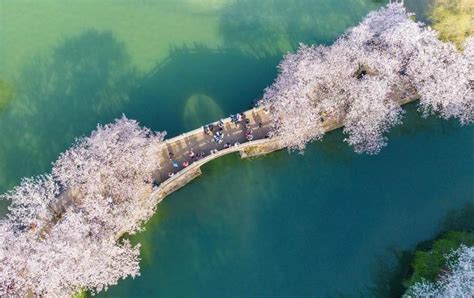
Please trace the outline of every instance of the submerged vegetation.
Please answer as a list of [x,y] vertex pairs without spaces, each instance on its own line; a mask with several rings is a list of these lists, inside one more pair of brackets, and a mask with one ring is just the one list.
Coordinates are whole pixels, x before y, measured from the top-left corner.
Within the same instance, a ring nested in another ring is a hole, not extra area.
[[439,32],[440,40],[453,42],[461,50],[466,39],[474,34],[474,0],[434,0],[432,6],[430,13],[430,18],[433,22],[432,27]]
[[[21,184],[0,198],[11,202],[8,215],[0,220],[0,296],[24,296],[29,293],[38,296],[68,296],[81,291],[99,292],[127,277],[139,275],[140,246],[118,236],[141,231],[143,223],[151,217],[158,201],[151,195],[154,188],[153,174],[160,166],[159,151],[165,134],[153,132],[139,126],[137,122],[124,117],[108,125],[100,126],[88,137],[80,139],[54,162],[51,174],[23,180]],[[415,95],[421,97],[420,108],[425,115],[436,113],[445,118],[458,118],[463,125],[474,121],[471,73],[474,41],[468,39],[464,55],[456,52],[452,46],[438,41],[434,32],[414,22],[400,5],[391,5],[369,15],[361,24],[351,29],[331,47],[301,46],[299,53],[287,55],[280,66],[281,73],[274,85],[267,89],[262,103],[273,115],[275,131],[289,148],[303,148],[309,140],[322,138],[324,121],[328,117],[344,120],[347,141],[358,152],[377,153],[385,144],[384,133],[392,126],[399,123],[403,112],[397,99]],[[102,89],[100,83],[89,98],[94,98]],[[71,64],[60,64],[56,65],[62,74],[63,67],[70,68]],[[68,56],[71,52],[63,49],[58,55]],[[63,92],[58,92],[54,98],[62,99]],[[93,40],[104,35],[91,34]],[[97,74],[102,80],[106,71]],[[89,61],[87,54],[80,60]],[[117,50],[117,56],[121,59],[121,51]],[[437,256],[436,264],[443,263]],[[125,98],[118,96],[120,102]]]
[[5,82],[1,80],[0,81],[0,113],[4,110],[11,99],[13,95],[13,88]]

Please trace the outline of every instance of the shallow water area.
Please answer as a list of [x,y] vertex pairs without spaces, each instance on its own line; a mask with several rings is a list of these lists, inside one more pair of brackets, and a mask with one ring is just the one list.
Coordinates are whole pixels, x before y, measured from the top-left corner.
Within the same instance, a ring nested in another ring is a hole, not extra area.
[[[309,145],[304,155],[282,151],[250,160],[242,160],[236,155],[227,156],[203,166],[203,175],[161,203],[155,215],[146,226],[147,231],[133,237],[135,243],[142,243],[141,277],[125,279],[98,296],[119,297],[219,297],[223,296],[330,297],[339,295],[360,296],[392,296],[398,292],[388,288],[394,253],[405,250],[435,235],[449,212],[474,202],[473,171],[474,153],[474,127],[461,127],[454,121],[419,118],[415,104],[410,104],[404,123],[389,134],[389,145],[377,156],[357,155],[345,144],[341,130],[328,134],[323,141]],[[49,171],[51,162],[79,136],[87,134],[99,123],[108,123],[123,113],[155,130],[166,130],[171,137],[227,115],[248,109],[276,77],[276,66],[284,53],[297,48],[299,42],[329,44],[348,27],[357,23],[370,11],[383,5],[384,1],[354,0],[177,0],[104,1],[46,0],[0,0],[0,79],[14,91],[0,112],[0,192],[7,191],[24,177]],[[415,11],[425,11],[427,0],[405,1]],[[1,204],[0,211],[5,212],[6,204]]]

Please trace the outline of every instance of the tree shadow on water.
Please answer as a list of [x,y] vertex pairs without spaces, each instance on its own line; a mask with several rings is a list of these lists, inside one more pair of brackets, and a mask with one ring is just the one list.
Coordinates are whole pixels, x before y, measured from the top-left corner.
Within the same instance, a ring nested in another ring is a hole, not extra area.
[[274,57],[258,58],[247,55],[238,50],[230,49],[213,50],[199,44],[191,47],[183,47],[172,49],[168,58],[158,64],[146,75],[142,79],[130,94],[131,99],[127,108],[127,112],[130,117],[140,120],[143,125],[157,129],[167,130],[170,137],[224,117],[230,114],[243,111],[251,107],[254,100],[258,99],[262,94],[263,89],[272,82],[276,74],[276,65],[280,57]]
[[347,144],[344,140],[345,136],[342,129],[336,129],[325,134],[325,135],[321,141],[316,141],[307,146],[313,146],[323,155],[322,160],[326,161],[330,163],[335,163],[350,164],[354,158],[355,154],[353,148]]
[[3,139],[0,145],[0,165],[0,192],[17,183],[22,176],[29,176],[50,170],[50,164],[65,148],[69,147],[75,137],[89,133],[97,124],[110,122],[122,108],[123,104],[128,100],[128,92],[135,80],[136,76],[122,43],[118,42],[110,32],[101,32],[93,30],[87,30],[78,35],[66,39],[48,54],[31,60],[22,70],[16,85],[15,95],[0,121],[0,131]]
[[14,91],[12,86],[6,82],[0,79],[0,115],[2,114],[13,97]]
[[139,119],[142,124],[158,130],[167,130],[171,135],[181,133],[221,117],[248,109],[254,100],[260,97],[264,88],[274,79],[279,56],[260,58],[247,55],[238,50],[215,50],[199,45],[172,49],[168,58],[145,75],[138,75],[133,67],[123,45],[111,33],[88,30],[66,39],[48,54],[31,60],[22,70],[16,85],[15,95],[0,121],[0,130],[3,140],[0,144],[0,193],[18,183],[21,177],[49,171],[51,162],[73,142],[74,138],[89,133],[99,123],[108,123],[125,111],[129,117]]
[[271,55],[280,55],[289,50],[294,50],[299,43],[320,44],[329,44],[349,27],[357,23],[371,10],[381,6],[381,3],[371,1],[355,0],[343,0],[339,1],[327,0],[242,0],[233,1],[231,5],[225,6],[222,11],[220,22],[220,31],[226,46],[239,48],[253,55],[260,57]]
[[405,293],[406,289],[404,285],[404,281],[409,279],[412,273],[411,263],[413,262],[416,250],[430,250],[435,241],[447,233],[453,231],[470,232],[474,232],[474,204],[467,204],[461,208],[450,211],[440,222],[436,236],[431,239],[421,241],[412,249],[404,249],[393,247],[389,248],[385,254],[377,256],[372,271],[372,284],[367,288],[372,297],[400,297]]
[[407,135],[414,136],[422,134],[430,134],[449,135],[457,131],[460,125],[458,120],[454,119],[445,120],[433,115],[426,118],[422,117],[422,113],[417,110],[419,102],[418,101],[412,102],[403,106],[403,108],[406,112],[402,120],[403,124],[394,127],[390,133],[393,136]]
[[375,265],[372,270],[373,282],[371,286],[368,287],[372,297],[400,297],[404,294],[405,290],[403,283],[404,279],[410,274],[410,265],[413,259],[414,255],[413,251],[403,250],[396,248],[390,248],[386,255],[376,257]]
[[450,231],[455,231],[474,232],[474,204],[467,204],[462,208],[457,210],[453,210],[448,213],[442,221],[440,225],[440,230],[442,233]]

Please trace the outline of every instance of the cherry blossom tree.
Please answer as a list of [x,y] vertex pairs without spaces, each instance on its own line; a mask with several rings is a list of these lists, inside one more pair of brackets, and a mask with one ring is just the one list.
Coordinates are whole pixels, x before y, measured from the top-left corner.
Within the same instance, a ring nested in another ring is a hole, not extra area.
[[[277,78],[275,83],[266,89],[262,102],[265,107],[269,109],[277,127],[278,134],[284,136],[283,141],[285,146],[302,149],[307,141],[320,139],[324,133],[324,129],[320,120],[321,116],[321,107],[312,101],[317,97],[311,96],[313,92],[318,91],[313,89],[314,83],[308,83],[317,78],[308,74],[313,73],[322,73],[323,69],[319,69],[320,65],[312,62],[315,58],[323,55],[325,48],[314,48],[301,45],[300,50],[294,54],[288,54],[283,60],[279,66],[280,74]],[[297,117],[288,117],[288,115],[300,115]]]
[[139,245],[132,247],[128,240],[119,243],[112,237],[105,238],[94,234],[94,229],[100,229],[100,223],[90,222],[81,212],[66,212],[62,220],[55,225],[46,238],[39,238],[30,232],[20,233],[8,228],[7,224],[2,224],[0,234],[3,240],[0,246],[1,250],[0,258],[2,265],[0,272],[0,293],[24,296],[30,291],[36,295],[66,296],[83,289],[88,289],[94,291],[101,291],[111,285],[116,284],[119,279],[130,275],[134,277],[138,275],[139,267]]
[[[88,137],[79,139],[53,163],[53,173],[23,180],[20,185],[0,197],[11,202],[8,215],[0,220],[0,296],[24,296],[31,294],[38,296],[68,296],[82,289],[99,292],[116,283],[119,279],[139,275],[139,245],[132,246],[128,239],[119,240],[121,235],[136,233],[155,211],[157,200],[152,194],[154,173],[159,170],[162,143],[165,133],[156,133],[140,127],[136,121],[122,117],[111,124],[100,126]],[[401,100],[418,95],[423,115],[437,114],[444,118],[458,118],[463,125],[474,121],[473,100],[473,38],[466,39],[464,53],[457,52],[453,46],[439,41],[436,32],[413,21],[400,4],[392,4],[370,14],[357,26],[350,29],[331,46],[301,46],[297,53],[287,54],[279,66],[280,73],[273,85],[266,89],[261,105],[270,111],[275,132],[289,149],[304,149],[307,142],[321,139],[330,122],[344,124],[345,141],[358,152],[378,153],[386,143],[385,133],[393,126],[401,122],[403,111],[400,106]],[[459,264],[465,263],[461,256]]]
[[296,53],[286,55],[279,67],[280,73],[273,85],[266,89],[261,104],[271,112],[275,134],[281,137],[283,143],[291,149],[303,149],[308,142],[321,139],[325,131],[324,120],[333,120],[345,125],[344,133],[348,135],[345,141],[353,147],[356,152],[377,153],[386,145],[385,133],[394,125],[400,124],[403,112],[399,104],[408,98],[420,97],[419,109],[425,115],[436,114],[446,119],[453,117],[459,119],[462,124],[469,124],[474,120],[473,99],[473,71],[472,38],[467,40],[464,54],[457,51],[453,45],[439,41],[436,32],[420,23],[414,22],[401,4],[394,3],[370,14],[357,26],[350,29],[330,47],[301,45]]
[[448,119],[452,117],[459,119],[462,124],[468,124],[474,121],[474,100],[472,84],[473,60],[462,55],[457,52],[452,44],[445,44],[433,37],[426,40],[427,45],[421,47],[415,52],[411,62],[407,67],[407,71],[420,96],[420,107],[425,115],[432,114],[440,114],[443,118]]
[[11,191],[3,195],[2,199],[11,201],[8,209],[10,211],[7,215],[8,220],[14,225],[17,230],[26,230],[34,227],[40,229],[48,222],[51,220],[54,215],[50,207],[60,192],[60,187],[53,179],[51,175],[42,175],[34,178],[24,178],[19,186],[18,186]]
[[353,146],[356,152],[362,152],[375,153],[379,152],[382,147],[386,145],[386,139],[383,135],[391,126],[401,123],[402,108],[395,102],[386,97],[390,92],[390,87],[389,82],[382,82],[378,79],[367,78],[357,86],[360,88],[354,88],[350,95],[350,99],[352,103],[349,110],[344,119],[345,126],[344,131],[348,136],[345,141]]
[[151,194],[153,187],[153,173],[159,169],[159,152],[165,133],[155,133],[145,128],[141,128],[136,121],[122,117],[110,125],[100,126],[88,137],[77,140],[73,147],[63,153],[53,165],[52,174],[22,180],[21,184],[0,198],[10,200],[9,214],[0,221],[0,295],[24,296],[28,295],[67,296],[84,289],[97,293],[117,283],[119,279],[139,275],[139,245],[132,246],[128,239],[118,240],[123,233],[135,233],[154,212],[157,201]]
[[[108,217],[103,224],[116,231],[121,232],[133,233],[138,230],[141,223],[152,215],[154,211],[155,202],[151,202],[148,197],[152,190],[153,174],[159,167],[158,152],[165,133],[154,134],[150,130],[139,127],[137,122],[124,117],[113,124],[98,127],[90,137],[78,140],[74,146],[62,154],[53,166],[52,175],[65,189],[73,189],[76,198],[91,219]],[[136,208],[138,203],[144,208]]]
[[461,247],[445,258],[452,260],[448,265],[445,275],[441,276],[436,282],[432,283],[425,280],[417,283],[410,287],[404,297],[470,297],[474,292],[474,247],[469,247],[462,245]]

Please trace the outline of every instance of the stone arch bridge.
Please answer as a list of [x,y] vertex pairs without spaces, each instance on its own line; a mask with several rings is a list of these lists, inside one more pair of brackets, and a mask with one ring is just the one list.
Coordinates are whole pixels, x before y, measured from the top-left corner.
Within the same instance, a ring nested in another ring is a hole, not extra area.
[[[267,137],[271,130],[272,121],[268,112],[259,107],[244,111],[244,119],[239,123],[234,123],[231,118],[222,119],[223,125],[222,131],[223,139],[221,143],[215,142],[213,138],[213,133],[207,134],[203,127],[185,133],[164,141],[160,149],[160,167],[154,173],[155,186],[150,196],[157,199],[158,203],[171,193],[182,187],[201,174],[201,166],[215,159],[228,154],[238,152],[242,159],[266,154],[284,148],[283,141],[277,136],[271,138]],[[58,217],[77,199],[73,191],[65,191],[50,207]],[[327,118],[323,122],[325,133],[343,127],[342,120]],[[417,100],[419,97],[413,93],[405,93],[405,97],[395,99],[401,105]],[[248,140],[246,136],[247,127],[245,119],[247,119],[254,139]],[[195,158],[190,157],[190,151],[194,152]],[[47,226],[41,234],[47,233]],[[178,167],[174,167],[173,163],[177,163]],[[213,127],[218,127],[215,122]],[[189,164],[184,166],[185,161]],[[199,159],[195,157],[201,155]],[[229,147],[224,145],[228,143]]]
[[[224,136],[221,145],[213,141],[212,135],[206,134],[203,127],[194,130],[164,141],[164,145],[161,151],[161,159],[160,169],[155,172],[155,179],[157,186],[151,195],[158,196],[158,202],[162,200],[171,193],[182,187],[201,174],[201,166],[221,156],[236,152],[239,152],[242,158],[248,158],[266,154],[284,148],[280,139],[277,137],[267,138],[268,134],[271,130],[271,119],[269,113],[262,108],[254,108],[244,112],[245,118],[249,120],[249,124],[253,134],[253,140],[247,141],[245,133],[246,129],[244,123],[234,124],[230,118],[223,119],[224,126],[222,131]],[[323,122],[326,133],[343,126],[342,121],[328,118]],[[418,96],[411,95],[397,101],[402,105],[418,99]],[[199,152],[205,156],[199,159],[192,159],[189,154],[192,150],[196,156]],[[185,160],[190,164],[186,167],[182,167]],[[173,167],[173,161],[178,164],[178,168]],[[229,142],[231,146],[227,148],[223,146]],[[173,157],[169,158],[171,152]],[[170,177],[170,173],[174,174]]]

